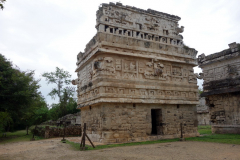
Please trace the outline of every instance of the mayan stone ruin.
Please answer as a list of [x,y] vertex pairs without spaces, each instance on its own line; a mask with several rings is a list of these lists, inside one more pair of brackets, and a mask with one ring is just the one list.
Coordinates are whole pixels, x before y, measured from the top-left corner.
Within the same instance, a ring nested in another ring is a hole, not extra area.
[[88,43],[83,53],[81,51],[77,56],[77,71],[78,78],[71,83],[78,86],[78,108],[81,109],[81,124],[87,123],[87,133],[91,140],[106,143],[117,143],[137,141],[141,141],[180,137],[180,124],[183,123],[183,133],[184,137],[199,136],[197,130],[198,123],[197,119],[196,104],[198,104],[198,91],[197,80],[198,74],[194,74],[193,67],[197,66],[196,50],[188,47],[183,44],[183,37],[180,33],[184,32],[184,27],[179,27],[178,21],[182,18],[176,16],[149,9],[145,10],[130,6],[125,6],[120,3],[104,3],[99,8],[96,14],[96,25],[97,33]]
[[234,43],[229,44],[229,48],[220,52],[216,53],[206,56],[203,54],[198,57],[198,62],[203,71],[203,77],[204,81],[203,86],[203,92],[200,96],[206,97],[206,102],[209,107],[210,115],[210,119],[212,124],[212,133],[240,133],[240,44]]

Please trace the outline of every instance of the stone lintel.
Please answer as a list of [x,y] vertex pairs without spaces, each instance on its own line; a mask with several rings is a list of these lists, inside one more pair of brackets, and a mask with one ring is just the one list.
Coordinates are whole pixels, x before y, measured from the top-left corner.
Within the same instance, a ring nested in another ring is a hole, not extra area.
[[240,87],[231,87],[224,89],[212,90],[208,92],[204,92],[199,96],[203,97],[206,97],[212,95],[216,95],[225,93],[229,93],[240,92]]
[[79,104],[78,105],[77,109],[85,108],[90,106],[94,106],[105,103],[108,104],[114,104],[118,103],[125,104],[159,104],[161,105],[166,104],[187,105],[195,105],[199,104],[199,101],[197,100],[190,101],[178,100],[164,100],[160,99],[155,101],[149,101],[149,102],[147,101],[143,102],[142,99],[134,100],[130,99],[132,100],[127,100],[121,101],[113,100],[109,98],[107,98],[104,100],[105,99],[101,100],[87,103]]

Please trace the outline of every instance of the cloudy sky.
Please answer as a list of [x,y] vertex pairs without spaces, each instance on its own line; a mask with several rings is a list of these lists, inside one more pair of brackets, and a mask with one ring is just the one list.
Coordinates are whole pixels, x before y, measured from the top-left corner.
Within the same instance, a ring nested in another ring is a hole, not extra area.
[[[41,77],[41,91],[49,104],[55,102],[47,95],[54,85],[47,85],[45,80],[40,76],[44,72],[54,71],[57,66],[65,70],[69,71],[73,79],[78,78],[75,72],[76,66],[76,57],[79,51],[84,51],[85,46],[96,33],[95,25],[96,15],[96,11],[101,3],[108,3],[111,1],[102,0],[12,0],[7,0],[5,4],[5,9],[0,12],[0,52],[9,59],[22,70],[35,70],[37,80]],[[198,50],[198,54],[204,53],[208,55],[228,48],[228,44],[234,42],[240,42],[240,12],[239,8],[240,4],[240,0],[121,0],[120,2],[126,5],[134,6],[138,8],[147,9],[149,8],[181,17],[179,25],[186,27],[183,35],[185,44]],[[201,72],[196,66],[195,72]],[[200,87],[202,82],[199,82]]]

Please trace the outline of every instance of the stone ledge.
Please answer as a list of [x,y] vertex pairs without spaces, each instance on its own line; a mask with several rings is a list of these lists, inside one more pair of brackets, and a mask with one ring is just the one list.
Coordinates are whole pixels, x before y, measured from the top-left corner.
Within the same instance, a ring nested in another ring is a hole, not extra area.
[[[139,142],[148,141],[152,141],[168,139],[180,138],[181,136],[181,134],[165,135],[153,135],[144,137],[140,137],[124,138],[107,138],[103,139],[98,136],[98,138],[96,138],[95,134],[88,134],[89,137],[95,137],[91,139],[94,142],[99,142],[105,144],[123,143]],[[183,136],[184,138],[193,137],[199,136],[199,133],[189,133],[187,134],[183,134]]]
[[212,125],[212,133],[219,134],[240,134],[240,125]]

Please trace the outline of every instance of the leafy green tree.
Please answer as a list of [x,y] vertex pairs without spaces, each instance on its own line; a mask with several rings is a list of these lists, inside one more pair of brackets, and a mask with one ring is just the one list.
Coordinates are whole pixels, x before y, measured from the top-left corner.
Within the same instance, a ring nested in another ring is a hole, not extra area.
[[71,108],[72,109],[68,109],[68,107],[73,107],[75,104],[72,97],[74,96],[75,89],[74,87],[66,86],[69,85],[71,83],[71,79],[70,81],[71,76],[68,71],[64,71],[63,69],[59,69],[57,66],[55,72],[46,72],[41,75],[46,78],[47,83],[49,84],[51,83],[56,84],[56,87],[52,89],[50,93],[48,95],[55,99],[56,95],[59,99],[59,104],[53,104],[51,109],[49,110],[49,114],[52,120],[56,120],[61,117],[67,114],[69,114],[69,110],[71,112],[75,112],[75,110]]
[[51,120],[56,120],[61,117],[62,112],[61,111],[60,107],[60,103],[56,104],[53,104],[51,105],[51,109],[49,111],[49,116]]
[[28,131],[29,127],[35,124],[36,125],[42,123],[44,121],[48,120],[48,108],[46,103],[43,97],[42,96],[38,96],[40,97],[35,98],[35,100],[31,105],[25,112],[24,117],[20,120],[22,120],[22,124],[26,125],[27,133],[28,135]]
[[8,126],[9,127],[13,120],[12,119],[9,113],[7,112],[0,112],[0,132],[4,132],[3,131],[8,129],[4,129]]
[[79,110],[77,108],[77,103],[75,99],[67,95],[66,91],[65,90],[64,95],[62,99],[62,102],[57,104],[52,104],[51,106],[51,110],[50,108],[49,113],[50,119],[55,120],[56,120],[61,117],[67,114],[73,114],[79,112]]
[[47,107],[43,107],[38,109],[35,111],[34,122],[34,124],[38,125],[39,124],[43,122],[48,120],[48,108]]
[[[23,123],[24,118],[29,116],[30,117],[28,114],[34,111],[37,107],[35,106],[34,105],[37,100],[41,97],[41,93],[38,90],[40,87],[38,83],[40,81],[34,79],[34,71],[22,71],[18,68],[14,68],[11,62],[5,58],[1,53],[0,56],[0,108],[0,112],[4,112],[8,113],[8,116],[11,117],[13,123],[12,124],[15,129],[20,128],[22,128],[26,125]],[[7,124],[10,125],[10,123]]]
[[54,72],[46,72],[41,75],[44,77],[45,77],[48,84],[52,83],[56,84],[56,87],[52,89],[52,90],[48,95],[52,97],[54,100],[57,95],[59,99],[60,104],[63,96],[64,89],[64,85],[69,85],[71,82],[70,77],[71,79],[71,76],[68,71],[64,71],[64,70],[57,67],[56,66],[56,71]]
[[0,9],[4,10],[2,9],[4,9],[3,3],[7,0],[0,0]]

